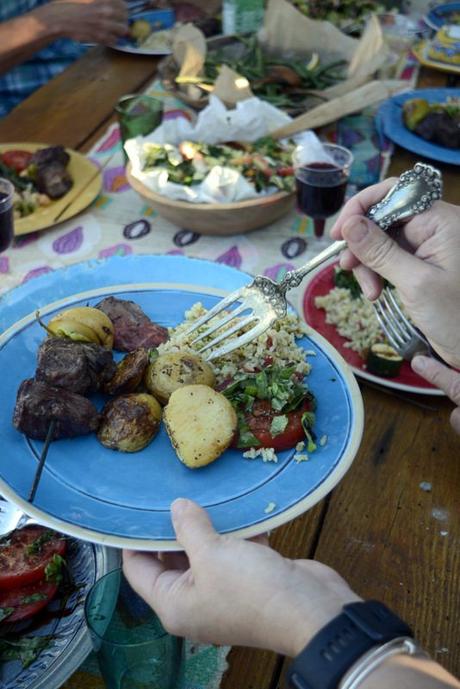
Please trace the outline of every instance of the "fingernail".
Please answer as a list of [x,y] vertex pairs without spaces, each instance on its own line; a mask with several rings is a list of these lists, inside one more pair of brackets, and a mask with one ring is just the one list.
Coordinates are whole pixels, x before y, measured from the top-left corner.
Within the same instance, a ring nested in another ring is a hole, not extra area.
[[171,505],[171,509],[173,518],[176,517],[180,517],[187,508],[188,504],[188,500],[184,498],[176,498]]
[[365,219],[353,221],[348,227],[344,228],[344,233],[347,239],[353,241],[358,242],[362,240],[368,233],[369,229],[367,221]]
[[412,359],[411,364],[411,366],[414,371],[419,373],[423,373],[423,372],[426,368],[426,364],[427,362],[426,357],[420,356],[416,356]]

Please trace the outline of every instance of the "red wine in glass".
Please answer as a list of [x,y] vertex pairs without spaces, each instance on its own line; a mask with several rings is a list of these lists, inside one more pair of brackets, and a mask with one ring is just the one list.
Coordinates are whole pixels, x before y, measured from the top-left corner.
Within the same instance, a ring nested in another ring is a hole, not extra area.
[[297,168],[295,173],[296,177],[297,199],[298,209],[313,219],[315,236],[320,237],[324,234],[325,220],[339,211],[344,201],[352,157],[351,153],[345,148],[331,144],[324,144],[323,147],[330,158],[331,162],[316,161],[310,162]]
[[10,245],[13,239],[14,233],[13,210],[13,203],[14,189],[12,184],[7,180],[0,178],[0,253],[6,250]]

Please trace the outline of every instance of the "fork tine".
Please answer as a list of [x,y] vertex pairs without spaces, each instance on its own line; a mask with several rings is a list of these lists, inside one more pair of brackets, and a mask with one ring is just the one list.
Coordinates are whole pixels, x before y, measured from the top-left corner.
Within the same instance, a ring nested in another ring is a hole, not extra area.
[[406,319],[402,320],[397,313],[395,313],[385,293],[382,293],[381,298],[381,302],[383,305],[385,310],[387,321],[392,328],[394,333],[402,340],[403,344],[407,344],[408,340],[410,340],[412,336],[411,332],[405,326]]
[[[235,318],[242,312],[246,310],[247,308],[243,302],[242,304],[233,310],[229,312],[220,320],[215,324],[214,324],[205,331],[197,336],[191,343],[194,344],[204,339],[210,335],[224,326]],[[228,330],[224,331],[228,333]]]
[[210,352],[206,358],[207,362],[229,353],[249,342],[261,335],[270,326],[274,319],[272,316],[271,320],[262,320],[254,327],[239,337],[234,338],[226,342],[226,344],[219,348]]
[[257,323],[258,321],[257,317],[253,314],[251,314],[246,317],[242,319],[237,319],[237,322],[235,324],[218,335],[210,342],[203,346],[199,351],[200,354],[209,349],[212,348],[224,339],[227,339],[229,336],[245,327],[254,321]]
[[399,352],[404,345],[402,342],[395,339],[394,334],[392,327],[388,322],[386,313],[381,303],[377,300],[378,301],[373,302],[374,311],[378,321],[388,340],[390,344],[395,350]]
[[223,310],[230,306],[242,297],[245,288],[240,288],[223,299],[218,302],[215,306],[208,311],[201,317],[195,321],[193,323],[190,328],[183,332],[182,335],[184,337],[189,335]]
[[396,299],[394,295],[394,290],[388,289],[390,288],[385,288],[385,292],[387,296],[388,300],[391,305],[392,310],[397,313],[401,320],[404,324],[407,330],[411,336],[418,336],[417,330],[409,320],[402,310]]

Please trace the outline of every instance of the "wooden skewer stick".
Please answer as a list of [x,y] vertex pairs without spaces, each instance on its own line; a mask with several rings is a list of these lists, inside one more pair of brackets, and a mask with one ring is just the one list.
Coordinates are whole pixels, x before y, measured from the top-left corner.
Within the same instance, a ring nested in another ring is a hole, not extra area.
[[50,423],[42,451],[34,478],[31,490],[28,499],[29,502],[33,502],[39,483],[44,466],[50,444],[52,443],[56,422],[54,418]]

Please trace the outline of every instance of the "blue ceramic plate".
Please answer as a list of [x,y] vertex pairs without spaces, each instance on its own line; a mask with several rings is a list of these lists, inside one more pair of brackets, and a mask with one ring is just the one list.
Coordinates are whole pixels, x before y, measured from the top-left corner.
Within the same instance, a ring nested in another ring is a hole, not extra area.
[[[169,327],[182,321],[185,311],[198,301],[210,308],[225,294],[250,281],[249,275],[220,264],[174,256],[139,256],[118,258],[78,265],[40,277],[5,295],[0,305],[1,317],[8,327],[0,339],[0,369],[2,373],[2,413],[0,423],[2,450],[0,457],[0,492],[28,513],[36,516],[52,527],[75,536],[104,544],[142,549],[177,549],[168,508],[177,496],[189,497],[207,508],[215,526],[221,532],[236,532],[245,536],[252,536],[284,523],[307,510],[332,489],[348,469],[359,446],[363,425],[362,399],[354,377],[340,355],[320,336],[313,332],[301,341],[301,345],[316,355],[310,358],[313,368],[307,382],[318,401],[316,429],[318,437],[327,435],[328,441],[313,454],[309,462],[297,463],[293,460],[294,450],[279,453],[278,464],[244,459],[240,450],[228,450],[215,462],[199,470],[190,470],[178,460],[163,427],[150,446],[136,454],[123,454],[106,449],[92,436],[57,441],[51,446],[34,505],[25,502],[43,443],[28,440],[14,429],[11,422],[17,389],[22,379],[33,375],[37,350],[44,333],[35,318],[35,310],[39,305],[42,316],[48,318],[64,308],[79,304],[94,304],[108,294],[136,301],[151,318]],[[269,514],[264,511],[272,503],[276,504]]]
[[424,19],[425,23],[431,28],[437,31],[446,24],[453,23],[451,18],[453,13],[460,14],[460,2],[450,2],[452,3],[440,4],[431,9],[425,16]]
[[[152,28],[152,32],[162,30],[173,28],[175,21],[175,15],[174,10],[151,10],[130,15],[129,21],[130,25],[135,21],[142,20],[149,22]],[[156,49],[136,45],[135,41],[129,38],[121,38],[111,47],[116,50],[127,53],[141,55],[167,55],[171,54],[172,50],[170,46],[161,47]]]
[[[0,686],[4,689],[58,689],[81,664],[90,652],[92,647],[84,616],[84,601],[90,589],[97,580],[113,569],[119,566],[119,559],[117,551],[70,539],[66,559],[71,573],[78,588],[71,595],[65,603],[65,609],[73,612],[61,617],[57,616],[28,632],[23,632],[28,636],[52,636],[50,642],[31,665],[24,669],[19,661],[4,662],[0,667]],[[59,610],[60,601],[57,600],[50,604],[50,610]]]
[[396,95],[384,102],[380,107],[377,114],[377,123],[383,129],[383,133],[391,140],[406,149],[426,158],[455,165],[460,165],[460,151],[456,149],[451,149],[428,141],[410,131],[404,124],[402,116],[402,106],[405,101],[412,98],[423,98],[431,102],[445,102],[448,97],[460,98],[460,89],[448,88],[440,88],[438,89],[420,89]]

